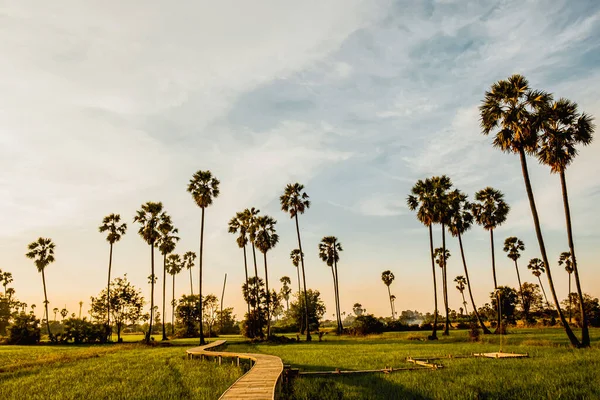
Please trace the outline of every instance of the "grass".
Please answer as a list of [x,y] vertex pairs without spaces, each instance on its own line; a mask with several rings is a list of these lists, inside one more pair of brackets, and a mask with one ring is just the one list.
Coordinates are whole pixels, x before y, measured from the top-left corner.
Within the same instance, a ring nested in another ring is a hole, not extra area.
[[597,384],[600,380],[600,329],[592,330],[593,349],[577,350],[569,348],[564,332],[559,329],[521,329],[503,337],[494,335],[483,337],[482,343],[468,343],[466,331],[454,331],[450,336],[435,342],[418,341],[413,338],[426,333],[391,333],[363,338],[325,336],[324,342],[298,343],[283,345],[239,343],[228,344],[230,351],[263,352],[280,356],[286,364],[308,371],[341,369],[345,370],[380,369],[386,366],[405,367],[413,365],[405,362],[406,356],[425,357],[451,355],[469,355],[476,352],[492,352],[502,350],[506,352],[529,353],[530,358],[520,359],[497,359],[467,358],[439,360],[445,368],[438,370],[401,371],[390,374],[378,374],[324,377],[300,377],[294,381],[290,397],[297,399],[380,399],[401,398],[434,399],[535,399],[543,398],[588,399],[600,398],[600,388]]
[[73,345],[61,346],[0,346],[0,399],[8,399],[125,399],[217,399],[242,373],[240,368],[229,365],[218,366],[217,364],[185,359],[185,349],[198,344],[196,340],[176,340],[171,342],[175,346],[165,347],[150,347],[138,344],[77,346]]
[[[438,370],[402,371],[386,374],[316,377],[303,376],[295,379],[286,396],[295,399],[380,399],[403,398],[426,399],[600,399],[600,329],[591,329],[593,349],[571,350],[562,329],[515,329],[507,336],[482,336],[482,343],[469,343],[466,331],[453,331],[450,336],[434,342],[415,340],[426,336],[425,332],[388,333],[361,338],[326,335],[323,342],[279,344],[252,344],[237,336],[223,336],[230,351],[267,353],[280,356],[285,363],[305,371],[380,369],[386,366],[407,367],[406,356],[427,357],[498,351],[529,353],[530,357],[523,359],[498,359],[464,358],[438,360],[445,368]],[[158,399],[215,399],[243,373],[238,367],[185,359],[185,349],[198,345],[198,339],[182,339],[170,341],[168,347],[140,345],[143,335],[124,335],[125,343],[120,345],[14,346],[0,346],[0,399],[103,399],[107,398]]]

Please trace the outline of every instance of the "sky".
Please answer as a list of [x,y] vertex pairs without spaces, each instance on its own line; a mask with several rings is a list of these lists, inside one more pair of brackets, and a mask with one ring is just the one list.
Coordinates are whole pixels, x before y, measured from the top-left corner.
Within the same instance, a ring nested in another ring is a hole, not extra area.
[[[146,201],[162,201],[182,236],[175,252],[199,251],[200,211],[185,188],[197,170],[210,170],[221,182],[221,194],[206,211],[204,270],[204,293],[220,294],[226,273],[225,303],[241,318],[245,309],[240,289],[244,279],[243,255],[226,226],[236,212],[252,206],[276,218],[280,242],[268,255],[270,287],[280,288],[279,278],[287,274],[297,288],[296,270],[288,256],[297,245],[294,222],[280,209],[279,197],[287,183],[302,182],[313,204],[300,219],[308,287],[320,290],[330,318],[334,311],[332,271],[318,257],[317,245],[323,236],[336,235],[344,248],[338,268],[342,311],[350,312],[357,301],[377,316],[391,313],[381,271],[393,271],[397,310],[433,311],[433,302],[428,233],[406,206],[406,198],[416,180],[447,173],[456,187],[471,195],[489,185],[502,191],[511,207],[507,221],[495,231],[498,281],[500,285],[518,286],[514,266],[502,251],[503,239],[517,235],[527,246],[519,264],[523,281],[536,282],[525,266],[529,258],[540,257],[518,158],[495,149],[479,127],[478,107],[491,83],[517,73],[527,76],[532,86],[578,102],[582,111],[600,117],[600,3],[594,0],[514,1],[367,1],[349,0],[311,1],[85,1],[37,2],[27,0],[0,2],[0,269],[12,272],[17,298],[42,310],[42,278],[31,261],[25,258],[26,245],[41,236],[56,242],[56,262],[46,268],[49,305],[75,312],[106,286],[109,246],[97,229],[105,215],[119,212],[130,228],[114,249],[112,277],[127,275],[149,301],[150,248],[139,236],[132,217]],[[600,275],[597,264],[600,188],[599,140],[584,149],[566,173],[583,291],[600,297]],[[555,263],[567,246],[559,178],[530,157],[529,167],[559,298],[567,297],[568,274]],[[477,225],[463,237],[476,303],[484,304],[493,288],[488,234]],[[449,281],[463,272],[456,240],[447,236]],[[176,279],[176,297],[189,292],[189,275],[182,273]],[[463,301],[453,284],[449,284],[450,307],[457,310]],[[439,227],[435,232],[436,248],[442,242]]]

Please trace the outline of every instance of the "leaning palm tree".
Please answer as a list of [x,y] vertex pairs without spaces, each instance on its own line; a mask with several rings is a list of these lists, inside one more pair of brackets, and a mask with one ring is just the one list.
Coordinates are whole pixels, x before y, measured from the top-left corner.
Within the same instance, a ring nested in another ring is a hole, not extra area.
[[45,279],[45,268],[51,263],[55,261],[54,253],[55,245],[50,238],[44,238],[40,237],[38,240],[33,242],[28,245],[28,252],[26,253],[26,257],[34,260],[35,265],[42,276],[44,295],[45,300],[44,300],[46,320],[48,335],[51,341],[54,341],[54,337],[50,330],[46,284]]
[[[257,218],[256,225],[257,228],[254,241],[257,249],[264,254],[263,255],[265,272],[265,287],[266,293],[270,295],[269,287],[267,257],[267,252],[273,249],[279,241],[279,237],[275,230],[276,220],[269,216],[264,215]],[[266,298],[267,322],[267,338],[270,338],[270,309],[269,305],[271,296],[267,295]]]
[[302,272],[304,291],[305,302],[306,332],[306,340],[311,342],[310,328],[309,330],[308,299],[308,295],[306,285],[306,278],[304,262],[304,254],[303,254],[299,227],[298,214],[303,214],[310,206],[309,196],[304,191],[304,185],[297,183],[292,184],[288,184],[284,190],[284,194],[280,196],[281,207],[283,211],[290,214],[290,218],[294,218],[295,220]]
[[463,303],[464,309],[466,314],[468,314],[467,305],[467,303],[464,296],[464,291],[466,287],[466,280],[464,276],[460,275],[460,276],[455,277],[454,281],[457,285],[456,288],[460,293],[463,299]]
[[[239,248],[243,249],[244,262],[245,280],[246,286],[248,286],[248,272],[247,261],[246,246],[248,243],[248,225],[245,220],[245,216],[244,212],[237,212],[235,216],[229,221],[228,229],[229,233],[238,234],[236,241]],[[247,302],[247,309],[249,315],[250,313],[250,304],[251,303]]]
[[158,229],[160,233],[159,241],[157,243],[159,249],[163,257],[163,282],[162,305],[162,340],[168,340],[166,333],[165,321],[166,313],[166,285],[167,263],[167,257],[175,250],[177,242],[181,239],[177,235],[179,230],[173,226],[170,216],[165,213],[162,213]]
[[[176,254],[169,254],[167,258],[166,268],[168,274],[172,275],[172,303],[171,301],[172,309],[172,316],[171,320],[172,326],[171,332],[173,336],[175,332],[174,327],[175,327],[174,323],[175,307],[176,303],[175,298],[175,276],[181,272],[184,266],[181,259],[180,255]],[[164,310],[163,312],[163,319],[164,317]]]
[[485,334],[491,333],[484,323],[478,312],[474,299],[470,282],[468,270],[462,240],[462,235],[472,227],[473,221],[473,216],[471,213],[471,205],[467,200],[467,195],[458,190],[454,190],[449,194],[448,207],[448,228],[451,234],[458,239],[467,287],[473,310],[476,318]]
[[151,301],[150,308],[149,327],[145,337],[146,343],[150,344],[154,312],[154,287],[156,278],[154,266],[154,248],[160,237],[158,226],[160,222],[160,216],[163,211],[163,206],[161,202],[147,202],[141,206],[141,209],[137,211],[137,213],[133,221],[139,223],[140,227],[138,233],[146,243],[150,244],[151,252],[151,274],[149,278],[151,286]]
[[381,278],[383,282],[387,287],[388,293],[388,297],[390,301],[390,304],[392,316],[392,321],[394,318],[394,310],[391,292],[390,290],[390,286],[394,280],[395,278],[394,274],[389,270],[387,270],[382,272]]
[[576,103],[566,99],[560,99],[550,105],[544,114],[537,160],[550,167],[551,173],[558,173],[560,177],[569,248],[579,301],[580,314],[582,315],[582,347],[590,347],[590,341],[587,317],[584,311],[585,307],[584,298],[579,276],[575,252],[566,179],[566,170],[578,154],[577,145],[587,146],[591,143],[594,130],[593,118],[585,113],[580,113]]
[[199,318],[200,346],[205,344],[203,332],[202,282],[203,274],[203,247],[204,225],[205,208],[213,204],[213,199],[218,197],[220,193],[219,188],[220,181],[211,175],[211,171],[197,171],[193,176],[188,185],[187,191],[191,194],[193,199],[197,206],[201,208],[201,231],[200,240],[199,263],[199,297],[198,312]]
[[190,279],[190,288],[191,292],[190,293],[192,297],[193,295],[193,288],[192,269],[195,265],[195,261],[197,257],[196,253],[192,251],[187,251],[183,256],[183,263],[182,267],[188,270],[189,271]]
[[543,261],[538,258],[534,258],[530,260],[527,268],[532,271],[532,274],[537,277],[545,299],[547,306],[549,306],[549,303],[543,286],[541,280],[540,275],[546,272]]
[[500,292],[498,288],[495,264],[494,239],[493,233],[495,229],[506,221],[508,213],[510,209],[509,205],[505,202],[503,193],[491,187],[487,187],[475,193],[475,197],[476,203],[472,203],[472,210],[476,222],[490,232],[490,239],[493,279],[494,279],[494,288],[498,297],[497,302],[497,333],[502,332],[501,328],[501,318],[502,314],[501,307]]
[[339,253],[343,250],[341,245],[335,236],[327,236],[323,237],[318,247],[319,249],[319,257],[325,262],[327,266],[331,267],[334,287],[334,296],[336,309],[337,331],[338,335],[342,333],[343,329],[341,319],[339,297],[339,292],[338,277],[337,264],[339,260]]
[[571,284],[571,276],[574,271],[574,266],[573,259],[570,252],[562,252],[559,258],[558,265],[562,266],[564,264],[566,272],[568,273],[569,279],[568,283],[569,303],[569,323],[571,323],[572,317],[572,307]]
[[537,154],[538,137],[544,112],[548,109],[552,96],[546,92],[531,90],[528,82],[522,75],[513,75],[506,80],[502,80],[493,84],[490,90],[485,93],[485,98],[480,106],[481,126],[483,135],[494,134],[493,145],[503,151],[519,155],[525,186],[529,201],[536,234],[543,262],[545,266],[552,295],[559,317],[572,346],[580,348],[581,344],[568,324],[560,306],[553,281],[534,196],[527,166],[526,154]]
[[435,221],[434,214],[434,209],[433,186],[429,178],[424,180],[418,180],[411,190],[411,194],[407,198],[407,205],[411,211],[417,210],[417,219],[428,228],[429,234],[430,250],[431,262],[433,277],[434,301],[434,318],[432,334],[429,337],[430,340],[437,340],[437,323],[438,317],[436,275],[434,254],[432,225]]
[[[524,242],[516,237],[512,236],[505,239],[503,251],[507,253],[507,257],[513,261],[515,265],[521,296],[521,299],[524,305],[525,303],[524,295],[523,293],[517,261],[521,256],[520,252],[525,250]],[[528,318],[528,315],[525,316]]]
[[99,228],[99,233],[108,232],[106,239],[110,244],[109,261],[108,273],[107,294],[107,326],[110,332],[112,332],[110,325],[110,286],[112,262],[113,248],[114,243],[118,242],[126,232],[127,227],[126,223],[120,223],[121,219],[120,215],[113,213],[103,218],[102,224]]

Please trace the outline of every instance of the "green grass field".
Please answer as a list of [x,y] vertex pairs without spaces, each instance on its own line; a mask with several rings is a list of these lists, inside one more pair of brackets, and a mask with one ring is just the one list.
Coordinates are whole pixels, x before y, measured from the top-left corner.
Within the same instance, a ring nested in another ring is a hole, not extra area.
[[[386,374],[316,377],[303,376],[296,379],[286,397],[298,399],[391,399],[404,398],[435,399],[600,399],[600,329],[592,329],[593,349],[577,350],[569,348],[562,329],[524,329],[512,331],[508,336],[485,336],[480,344],[467,342],[467,331],[453,331],[450,337],[434,342],[414,340],[426,336],[424,332],[391,333],[363,338],[324,336],[323,342],[316,341],[285,344],[252,344],[237,336],[225,336],[230,351],[261,352],[280,356],[284,362],[305,371],[379,369],[386,366],[409,367],[405,357],[461,355],[502,350],[508,352],[529,353],[530,357],[523,359],[494,359],[464,358],[438,360],[445,368],[437,370],[402,371]],[[137,343],[143,336],[124,336],[126,343],[118,345],[16,346],[0,346],[0,399],[102,399],[111,398],[156,399],[215,399],[244,372],[237,367],[185,359],[185,349],[198,345],[198,339],[172,340],[169,347],[147,347]]]

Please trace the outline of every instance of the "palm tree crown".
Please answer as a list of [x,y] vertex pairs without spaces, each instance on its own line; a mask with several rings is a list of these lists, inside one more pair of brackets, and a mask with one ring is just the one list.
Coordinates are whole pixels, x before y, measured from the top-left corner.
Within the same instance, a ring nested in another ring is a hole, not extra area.
[[331,267],[335,263],[339,262],[339,252],[343,251],[342,247],[337,238],[333,236],[327,236],[323,237],[319,245],[319,256],[327,265]]
[[160,232],[160,236],[157,245],[161,254],[166,255],[171,253],[175,250],[177,242],[181,239],[177,235],[179,230],[173,226],[170,216],[163,212],[161,215],[160,221],[158,227],[158,231]]
[[219,188],[220,181],[211,175],[211,171],[197,171],[193,176],[188,185],[187,191],[191,194],[198,207],[205,208],[213,204],[213,199],[218,197],[220,193]]
[[176,275],[182,271],[184,265],[183,265],[181,257],[179,254],[169,254],[167,258],[166,269],[168,274],[172,275]]
[[290,259],[292,260],[292,264],[296,267],[298,267],[300,263],[301,256],[300,251],[299,249],[293,249],[290,254]]
[[290,214],[290,218],[294,218],[298,213],[303,214],[310,206],[310,202],[308,194],[304,190],[304,185],[297,183],[292,184],[288,184],[284,190],[284,194],[280,196],[280,202],[283,211]]
[[102,233],[107,231],[108,232],[106,240],[111,244],[113,244],[121,239],[121,238],[126,232],[127,227],[126,223],[120,223],[121,219],[120,215],[113,213],[103,218],[102,224],[99,228],[99,232]]
[[472,227],[473,220],[473,216],[471,212],[472,205],[467,200],[467,195],[457,189],[448,194],[448,200],[447,219],[446,224],[450,233],[455,237],[463,234]]
[[275,225],[277,221],[273,218],[269,216],[265,215],[266,216],[259,216],[256,220],[256,227],[254,233],[254,242],[257,249],[263,253],[265,253],[275,247],[279,240],[279,237],[275,230]]
[[30,259],[35,259],[34,264],[36,265],[38,272],[42,272],[46,266],[55,261],[54,253],[55,245],[50,238],[43,238],[39,237],[37,241],[33,242],[28,245],[28,251],[25,256]]
[[573,273],[574,269],[571,254],[570,252],[562,252],[560,255],[559,259],[558,264],[562,266],[564,264],[566,272],[570,274]]
[[475,199],[477,202],[472,205],[472,209],[476,222],[487,230],[494,229],[506,221],[508,213],[510,209],[509,205],[505,202],[503,193],[491,187],[487,187],[475,193]]
[[140,224],[140,227],[138,231],[139,235],[150,245],[154,245],[160,237],[160,233],[158,227],[160,220],[160,215],[163,210],[162,202],[147,202],[141,206],[141,209],[137,211],[134,221]]
[[391,285],[395,278],[394,274],[389,270],[385,270],[387,271],[382,272],[381,278],[385,285],[389,287]]
[[505,239],[503,251],[507,253],[507,257],[514,261],[520,258],[521,255],[520,252],[525,250],[524,242],[516,237],[509,237]]
[[434,255],[436,259],[435,261],[437,265],[441,267],[439,268],[444,268],[448,259],[449,259],[451,255],[448,249],[445,250],[445,253],[442,248],[436,248],[434,252]]
[[466,285],[467,282],[465,277],[461,275],[459,276],[457,276],[454,280],[455,283],[457,283],[457,287],[456,285],[457,290],[462,293],[465,289]]
[[562,98],[552,104],[546,110],[543,120],[543,126],[539,140],[538,159],[541,163],[550,166],[551,172],[558,173],[565,170],[568,165],[572,163],[578,152],[576,145],[589,145],[592,141],[592,137],[594,129],[593,118],[585,113],[579,113],[577,104],[567,99]]
[[538,258],[534,258],[532,259],[531,259],[527,267],[530,271],[531,270],[533,275],[539,278],[541,274],[545,273],[545,269],[544,264],[542,260]]
[[247,213],[243,212],[237,212],[235,216],[229,221],[228,228],[228,232],[234,234],[239,234],[236,240],[238,247],[242,248],[248,244],[248,236],[249,222],[247,218]]

